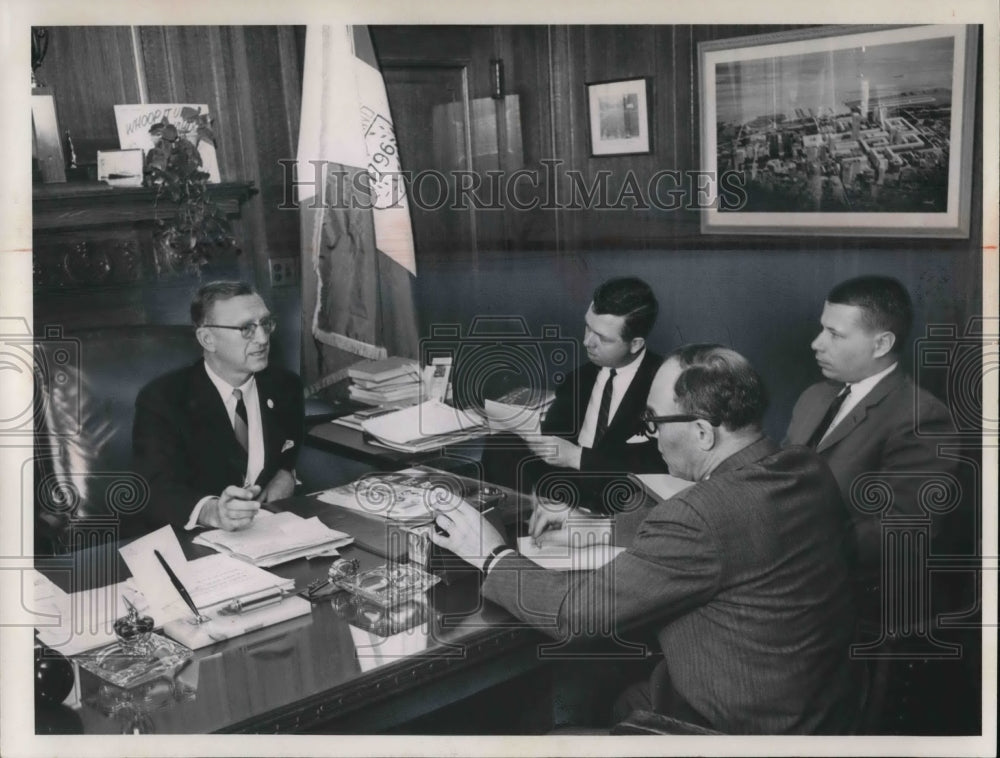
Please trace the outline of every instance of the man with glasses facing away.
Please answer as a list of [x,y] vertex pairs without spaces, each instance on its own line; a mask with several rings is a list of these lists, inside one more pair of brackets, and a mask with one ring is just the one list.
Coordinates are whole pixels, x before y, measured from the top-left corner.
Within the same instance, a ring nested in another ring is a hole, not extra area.
[[[545,570],[523,557],[468,503],[437,512],[435,541],[482,571],[484,597],[559,639],[613,632],[621,639],[629,635],[622,627],[643,625],[654,628],[664,657],[647,682],[628,688],[615,708],[618,719],[634,709],[653,710],[701,727],[732,734],[843,733],[855,727],[862,687],[848,653],[855,622],[849,579],[848,523],[834,476],[813,452],[801,447],[783,449],[763,435],[761,424],[766,402],[761,380],[749,362],[735,351],[716,345],[691,345],[678,349],[662,364],[651,385],[644,420],[672,474],[695,483],[664,502],[616,515],[613,540],[628,548],[600,569],[565,573]],[[550,521],[546,526],[563,530],[568,526]]]
[[150,501],[139,517],[150,530],[168,524],[187,529],[202,526],[235,530],[250,526],[261,504],[293,495],[295,483],[294,467],[304,430],[304,404],[302,383],[294,373],[269,365],[270,336],[276,324],[262,298],[244,282],[219,281],[202,285],[189,308],[203,357],[194,364],[159,377],[142,389],[137,398],[133,430],[134,467],[150,486]]

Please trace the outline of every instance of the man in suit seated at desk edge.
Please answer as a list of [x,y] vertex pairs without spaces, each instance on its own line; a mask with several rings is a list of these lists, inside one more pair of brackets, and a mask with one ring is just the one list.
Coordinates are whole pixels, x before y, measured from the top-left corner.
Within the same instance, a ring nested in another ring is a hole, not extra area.
[[[913,314],[910,295],[899,281],[885,276],[861,276],[838,284],[828,294],[820,320],[822,329],[811,345],[825,380],[807,388],[795,404],[784,444],[805,445],[814,449],[829,466],[837,480],[852,520],[859,553],[858,580],[867,594],[877,593],[882,562],[882,513],[873,513],[855,486],[866,475],[876,477],[878,483],[891,489],[891,506],[884,516],[926,516],[919,491],[933,478],[954,478],[958,462],[938,454],[938,445],[951,427],[950,412],[937,398],[916,385],[898,363],[908,340]],[[930,521],[935,532],[940,526],[939,519]],[[918,413],[922,429],[917,431]]]
[[576,493],[577,501],[603,511],[610,510],[604,490],[624,473],[666,473],[666,468],[653,443],[641,434],[640,418],[651,383],[662,358],[647,348],[646,341],[658,315],[658,303],[649,285],[636,277],[609,279],[596,288],[585,316],[584,346],[589,362],[579,367],[557,388],[555,398],[542,423],[540,435],[524,437],[529,450],[517,444],[512,451],[488,450],[483,459],[485,479],[528,492],[543,482],[565,491],[567,483]]
[[261,504],[293,495],[295,483],[294,467],[304,431],[304,403],[302,383],[295,374],[269,364],[270,336],[276,324],[262,298],[247,283],[220,281],[201,286],[189,309],[204,358],[156,379],[142,389],[137,398],[133,430],[134,469],[148,481],[151,500],[138,516],[150,530],[168,524],[187,529],[204,526],[234,530],[249,527]]
[[645,421],[673,475],[695,482],[691,487],[656,505],[617,514],[612,541],[628,548],[602,567],[591,571],[561,572],[542,569],[505,544],[503,536],[466,503],[437,514],[436,523],[444,533],[430,535],[435,543],[452,551],[483,572],[482,596],[557,638],[614,633],[620,640],[630,625],[654,628],[664,657],[647,682],[628,688],[616,708],[620,717],[635,709],[652,710],[724,733],[842,733],[855,727],[861,688],[848,648],[854,634],[855,616],[850,583],[849,524],[835,478],[813,451],[800,447],[783,449],[763,435],[761,424],[766,403],[761,379],[745,357],[716,345],[692,345],[676,350],[657,371],[649,395]]

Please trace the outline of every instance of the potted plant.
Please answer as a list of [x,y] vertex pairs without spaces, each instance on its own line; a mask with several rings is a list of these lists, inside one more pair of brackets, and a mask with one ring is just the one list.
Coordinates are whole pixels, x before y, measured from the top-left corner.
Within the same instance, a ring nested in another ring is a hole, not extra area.
[[183,108],[180,124],[172,124],[166,117],[149,129],[155,145],[146,153],[144,170],[146,186],[156,188],[156,205],[165,197],[177,206],[171,220],[157,219],[156,242],[174,265],[198,271],[207,263],[214,249],[236,248],[229,220],[210,197],[207,188],[209,175],[203,168],[197,145],[203,140],[214,141],[209,116],[194,108]]

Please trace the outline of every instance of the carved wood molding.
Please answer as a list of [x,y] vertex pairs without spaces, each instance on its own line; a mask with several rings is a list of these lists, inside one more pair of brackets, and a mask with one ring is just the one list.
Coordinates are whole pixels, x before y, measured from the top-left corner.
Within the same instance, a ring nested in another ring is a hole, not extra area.
[[[173,213],[173,204],[167,199],[162,200],[159,206],[155,203],[156,191],[145,188],[111,188],[102,183],[81,182],[36,187],[33,192],[33,228],[36,232],[106,226],[115,226],[150,223],[158,218],[169,219]],[[229,182],[211,186],[209,191],[212,198],[228,217],[239,216],[241,204],[258,192],[250,182]]]

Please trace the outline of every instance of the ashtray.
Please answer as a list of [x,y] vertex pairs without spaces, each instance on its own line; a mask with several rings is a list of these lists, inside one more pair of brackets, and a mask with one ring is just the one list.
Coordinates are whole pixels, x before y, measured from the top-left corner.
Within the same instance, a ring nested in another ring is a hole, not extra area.
[[410,563],[397,564],[397,562],[359,573],[345,573],[336,561],[330,570],[330,578],[338,587],[384,608],[393,608],[401,605],[425,592],[440,581],[439,577],[429,573]]
[[150,633],[141,646],[120,641],[97,650],[74,657],[80,666],[103,680],[122,688],[134,687],[172,672],[193,655],[190,649],[156,633]]

